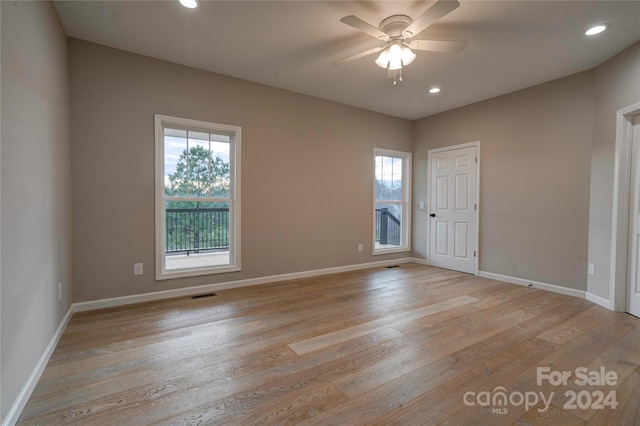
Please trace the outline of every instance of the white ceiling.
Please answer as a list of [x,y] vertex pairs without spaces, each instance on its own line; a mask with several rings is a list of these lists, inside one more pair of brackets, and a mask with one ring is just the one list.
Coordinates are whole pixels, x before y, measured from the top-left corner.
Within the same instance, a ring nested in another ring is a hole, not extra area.
[[[340,65],[330,65],[334,60],[380,45],[379,41],[340,22],[340,18],[353,14],[377,27],[381,20],[392,14],[405,14],[415,19],[426,10],[431,2],[419,1],[368,2],[357,1],[201,1],[197,9],[185,9],[176,1],[54,1],[66,34],[73,37],[181,64],[409,119],[420,118],[592,68],[640,39],[640,1],[460,1],[460,7],[418,35],[416,39],[467,40],[470,44],[462,54],[418,52],[416,60],[404,69],[404,82],[394,86],[384,70],[374,64],[375,55]],[[582,34],[584,30],[596,23],[610,23],[609,31],[589,39]],[[429,95],[427,89],[439,85],[443,91],[437,95]]]

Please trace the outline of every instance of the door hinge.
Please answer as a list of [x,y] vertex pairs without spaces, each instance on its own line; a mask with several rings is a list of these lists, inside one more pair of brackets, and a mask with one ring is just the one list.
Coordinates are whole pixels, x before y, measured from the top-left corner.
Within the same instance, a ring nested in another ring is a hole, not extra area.
[[475,259],[476,256],[476,251],[474,249],[473,255]]
[[478,160],[477,155],[475,158],[475,162],[477,165]]
[[474,204],[474,210],[478,211],[477,210],[477,204]]

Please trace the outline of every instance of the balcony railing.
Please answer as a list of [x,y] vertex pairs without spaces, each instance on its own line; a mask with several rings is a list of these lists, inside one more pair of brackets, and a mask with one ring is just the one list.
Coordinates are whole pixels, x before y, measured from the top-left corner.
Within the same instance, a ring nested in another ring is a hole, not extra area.
[[166,213],[166,253],[183,253],[187,254],[229,249],[229,208],[167,208]]
[[389,212],[387,208],[380,208],[375,210],[375,241],[382,245],[394,245],[399,246],[401,243],[401,221]]
[[[178,254],[182,253],[186,254],[227,250],[229,249],[229,208],[183,208],[171,209],[166,209],[166,253]],[[394,245],[399,246],[401,242],[401,221],[385,208],[375,209],[375,241],[384,245]]]

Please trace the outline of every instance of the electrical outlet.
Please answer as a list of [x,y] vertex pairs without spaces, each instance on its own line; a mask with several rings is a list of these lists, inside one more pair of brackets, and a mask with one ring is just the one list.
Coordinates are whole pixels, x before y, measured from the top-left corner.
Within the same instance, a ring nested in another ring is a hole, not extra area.
[[420,203],[419,201],[419,209],[422,209],[420,210],[424,209],[425,205],[425,203],[421,201]]
[[595,264],[591,263],[588,263],[588,273],[589,275],[594,276],[595,274]]
[[358,252],[362,252],[363,250],[363,245],[364,244],[360,243],[358,245]]
[[62,282],[59,282],[58,285],[58,297],[59,301],[61,301],[63,293],[62,284]]
[[143,275],[143,263],[134,263],[134,275]]

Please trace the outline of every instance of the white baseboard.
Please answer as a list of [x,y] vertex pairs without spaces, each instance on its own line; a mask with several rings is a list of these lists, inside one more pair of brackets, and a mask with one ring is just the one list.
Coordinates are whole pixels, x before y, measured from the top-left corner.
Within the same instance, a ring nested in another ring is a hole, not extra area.
[[74,311],[74,306],[71,305],[57,328],[50,341],[41,356],[39,360],[9,411],[2,424],[2,426],[16,425],[20,415],[37,384],[66,327]]
[[481,271],[477,274],[481,277],[492,279],[509,283],[525,286],[531,285],[536,288],[553,292],[585,299],[586,295],[586,291],[577,290],[560,286],[513,277],[493,273]]
[[112,298],[76,303],[73,306],[75,312],[99,309],[178,297],[188,296],[227,289],[244,287],[318,276],[358,270],[392,265],[412,262],[421,263],[421,261],[411,258],[403,258],[399,259],[381,261],[352,265],[285,274],[241,280],[169,290]]
[[601,306],[613,311],[614,310],[615,310],[610,300],[601,297],[587,291],[586,295],[586,299]]
[[420,264],[426,266],[431,266],[429,261],[425,259],[415,258],[411,258],[411,262],[414,263]]

